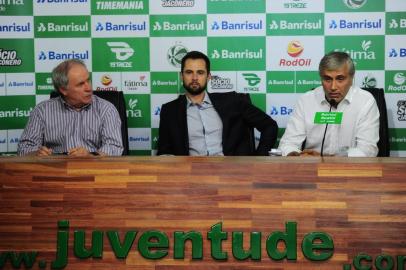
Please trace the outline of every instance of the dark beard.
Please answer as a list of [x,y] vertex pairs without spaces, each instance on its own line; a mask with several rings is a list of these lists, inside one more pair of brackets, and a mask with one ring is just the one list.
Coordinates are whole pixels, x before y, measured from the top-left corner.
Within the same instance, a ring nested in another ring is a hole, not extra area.
[[205,83],[202,87],[196,88],[192,88],[184,84],[183,85],[183,86],[188,93],[193,96],[195,96],[201,94],[207,87],[207,81],[206,84]]

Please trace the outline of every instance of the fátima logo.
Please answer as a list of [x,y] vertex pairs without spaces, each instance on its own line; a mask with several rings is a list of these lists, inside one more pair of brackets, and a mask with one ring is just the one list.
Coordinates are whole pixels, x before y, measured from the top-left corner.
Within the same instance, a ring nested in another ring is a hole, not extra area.
[[348,7],[352,9],[358,9],[365,5],[367,2],[367,0],[343,0],[344,4]]
[[167,59],[170,64],[175,67],[179,68],[181,65],[181,61],[183,57],[187,54],[188,50],[186,47],[180,44],[176,44],[168,49],[167,54]]
[[142,117],[142,111],[139,109],[137,109],[138,101],[138,99],[130,99],[128,102],[128,107],[131,109],[127,110],[127,117],[136,118]]
[[130,90],[135,91],[133,90],[138,90],[143,87],[146,88],[144,87],[148,88],[148,84],[147,77],[144,75],[140,75],[139,77],[138,75],[138,80],[124,80],[123,85],[124,86],[126,90]]
[[375,52],[371,50],[370,50],[372,43],[372,41],[370,40],[363,40],[361,45],[362,51],[357,51],[352,49],[350,50],[343,48],[341,50],[337,49],[334,51],[341,51],[345,52],[349,54],[353,60],[375,60],[376,58]]

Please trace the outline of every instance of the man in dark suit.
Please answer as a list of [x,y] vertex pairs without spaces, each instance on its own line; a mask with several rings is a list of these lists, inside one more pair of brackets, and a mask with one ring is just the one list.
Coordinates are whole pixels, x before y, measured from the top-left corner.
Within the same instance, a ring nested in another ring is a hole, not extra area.
[[[163,105],[160,114],[160,119],[158,149],[158,155],[207,155],[211,156],[220,155],[232,156],[253,155],[268,155],[268,151],[272,148],[276,140],[278,127],[276,122],[264,112],[252,105],[247,95],[234,92],[224,93],[210,93],[206,91],[207,83],[210,78],[210,61],[206,55],[197,51],[191,51],[184,56],[181,63],[181,76],[185,90],[185,95],[181,95],[175,100]],[[260,142],[256,150],[253,135],[253,127],[261,132]]]

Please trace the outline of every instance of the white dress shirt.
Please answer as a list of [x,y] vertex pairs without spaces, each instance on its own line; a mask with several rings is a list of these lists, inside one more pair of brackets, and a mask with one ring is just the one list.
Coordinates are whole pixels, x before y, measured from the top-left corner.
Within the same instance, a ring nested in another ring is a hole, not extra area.
[[[341,124],[328,124],[323,150],[323,155],[347,155],[350,157],[375,157],[378,152],[377,143],[379,139],[379,111],[374,98],[370,93],[357,87],[352,86],[343,100],[339,103],[337,108],[331,107],[331,112],[343,112],[343,116]],[[303,141],[306,140],[305,149],[311,149],[320,152],[326,124],[314,124],[315,112],[328,112],[330,109],[330,105],[325,98],[325,94],[322,86],[317,88],[304,94],[300,97],[292,114],[289,120],[284,134],[280,141],[279,148],[284,156],[294,151],[300,153]]]

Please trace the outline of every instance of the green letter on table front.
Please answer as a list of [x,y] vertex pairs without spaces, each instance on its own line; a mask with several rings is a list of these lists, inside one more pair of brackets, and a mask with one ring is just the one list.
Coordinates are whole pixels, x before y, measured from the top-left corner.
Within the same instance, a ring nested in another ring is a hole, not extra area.
[[[162,232],[158,231],[148,231],[143,233],[140,238],[138,242],[138,249],[140,253],[144,258],[151,259],[159,259],[164,257],[168,254],[169,240],[166,234]],[[155,239],[155,242],[151,242],[150,239]]]

